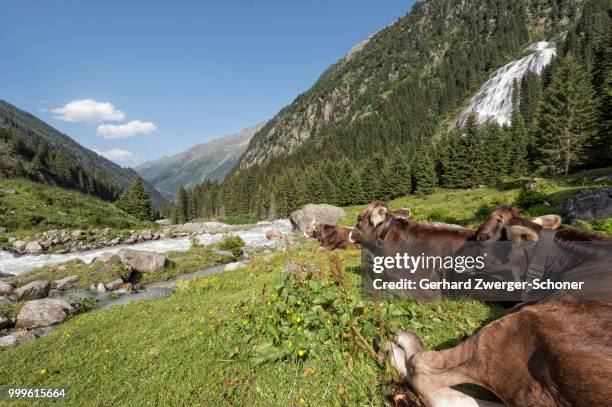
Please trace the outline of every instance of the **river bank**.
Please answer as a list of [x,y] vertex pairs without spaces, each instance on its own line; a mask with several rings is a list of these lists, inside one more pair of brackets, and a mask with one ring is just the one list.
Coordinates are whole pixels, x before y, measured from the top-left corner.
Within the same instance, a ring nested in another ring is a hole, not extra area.
[[[123,243],[91,250],[79,251],[65,253],[43,254],[34,255],[30,254],[20,255],[4,250],[0,250],[0,273],[17,275],[23,272],[48,265],[58,264],[64,262],[77,259],[87,263],[105,253],[115,254],[124,248],[129,247],[133,249],[161,253],[176,251],[186,251],[190,246],[192,238],[196,238],[199,243],[205,245],[220,241],[226,234],[234,234],[241,237],[245,243],[247,248],[274,248],[279,242],[266,239],[266,231],[273,228],[279,230],[284,234],[290,233],[291,226],[288,220],[278,220],[269,222],[262,222],[252,225],[235,226],[214,222],[207,222],[212,228],[204,232],[200,229],[194,229],[189,233],[184,229],[174,226],[173,230],[177,233],[186,234],[176,237],[138,242],[131,244]],[[187,224],[182,227],[191,228],[193,224]]]

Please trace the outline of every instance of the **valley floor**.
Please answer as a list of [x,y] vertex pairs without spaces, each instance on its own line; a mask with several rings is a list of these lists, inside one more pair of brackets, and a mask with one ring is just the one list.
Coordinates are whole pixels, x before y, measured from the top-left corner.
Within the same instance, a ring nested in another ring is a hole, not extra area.
[[[75,316],[47,336],[11,349],[0,351],[0,385],[39,386],[68,386],[71,405],[283,405],[384,404],[399,391],[393,384],[398,379],[388,367],[378,362],[372,345],[380,334],[389,336],[398,326],[418,332],[429,347],[446,347],[473,333],[481,324],[499,315],[502,310],[475,302],[446,302],[417,305],[413,302],[378,304],[361,300],[359,295],[358,250],[319,254],[314,251],[315,245],[308,241],[303,248],[257,256],[249,267],[179,284],[178,290],[168,298],[122,305]],[[317,267],[319,271],[306,276],[302,271]],[[307,284],[301,290],[295,284]]]
[[[411,394],[402,386],[396,373],[378,357],[375,345],[380,338],[389,338],[399,327],[417,333],[429,349],[447,348],[463,340],[487,322],[500,316],[504,310],[489,304],[465,301],[425,303],[406,301],[375,303],[361,298],[359,269],[360,251],[355,249],[318,253],[316,242],[300,238],[287,250],[252,256],[248,267],[190,281],[178,281],[176,290],[170,297],[115,306],[77,315],[57,327],[47,336],[0,352],[0,386],[68,387],[69,391],[68,405],[258,405],[385,405],[401,399],[411,405]],[[476,225],[493,205],[515,202],[520,182],[496,187],[453,191],[441,190],[427,198],[404,197],[390,203],[392,208],[411,207],[416,219],[439,220],[467,225]],[[550,187],[549,205],[528,209],[534,212],[552,209],[567,196],[586,186],[600,174],[586,174],[584,183],[578,178]],[[174,261],[179,269],[196,269],[199,262],[189,251]],[[347,207],[346,225],[353,225],[355,216],[364,206]],[[484,390],[466,387],[466,391],[490,398]],[[609,228],[609,219],[597,227]]]

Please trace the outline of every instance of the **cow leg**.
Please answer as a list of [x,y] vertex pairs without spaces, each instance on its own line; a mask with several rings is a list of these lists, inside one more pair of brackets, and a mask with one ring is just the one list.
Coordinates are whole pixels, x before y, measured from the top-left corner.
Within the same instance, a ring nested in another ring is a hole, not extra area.
[[466,347],[461,345],[450,350],[442,351],[426,351],[418,337],[411,333],[400,330],[398,344],[387,342],[384,347],[391,360],[393,366],[414,388],[425,405],[429,407],[443,407],[447,406],[470,407],[485,407],[502,406],[498,403],[479,400],[451,388],[451,386],[473,381],[462,370],[460,364],[466,360]]

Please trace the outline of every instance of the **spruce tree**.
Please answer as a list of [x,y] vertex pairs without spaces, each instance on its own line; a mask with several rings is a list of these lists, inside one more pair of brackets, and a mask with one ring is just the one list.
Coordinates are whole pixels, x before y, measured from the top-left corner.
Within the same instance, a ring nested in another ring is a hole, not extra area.
[[415,194],[420,195],[427,195],[432,194],[437,183],[437,177],[435,168],[435,164],[428,151],[424,150],[419,153],[415,170],[414,175]]
[[544,93],[538,116],[539,124],[538,133],[541,145],[540,152],[544,163],[550,170],[553,175],[567,175],[572,168],[585,161],[586,157],[585,151],[595,133],[596,106],[588,76],[582,67],[570,52],[562,61],[553,74],[551,83]]
[[17,159],[13,168],[13,176],[19,178],[23,178],[27,177],[27,173],[22,161],[19,159]]
[[174,219],[175,223],[182,224],[189,220],[188,215],[188,193],[182,184],[179,189],[178,195],[178,199],[176,204],[175,211]]
[[117,206],[123,210],[141,220],[152,220],[153,215],[150,198],[144,187],[144,183],[141,177],[137,176],[133,179],[131,187],[122,194],[117,202]]

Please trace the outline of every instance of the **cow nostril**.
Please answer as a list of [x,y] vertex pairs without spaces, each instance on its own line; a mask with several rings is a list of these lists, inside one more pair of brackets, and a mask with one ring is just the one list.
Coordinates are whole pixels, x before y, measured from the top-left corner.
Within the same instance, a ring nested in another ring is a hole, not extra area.
[[481,234],[478,236],[478,240],[481,241],[485,241],[489,240],[489,238],[488,234]]

